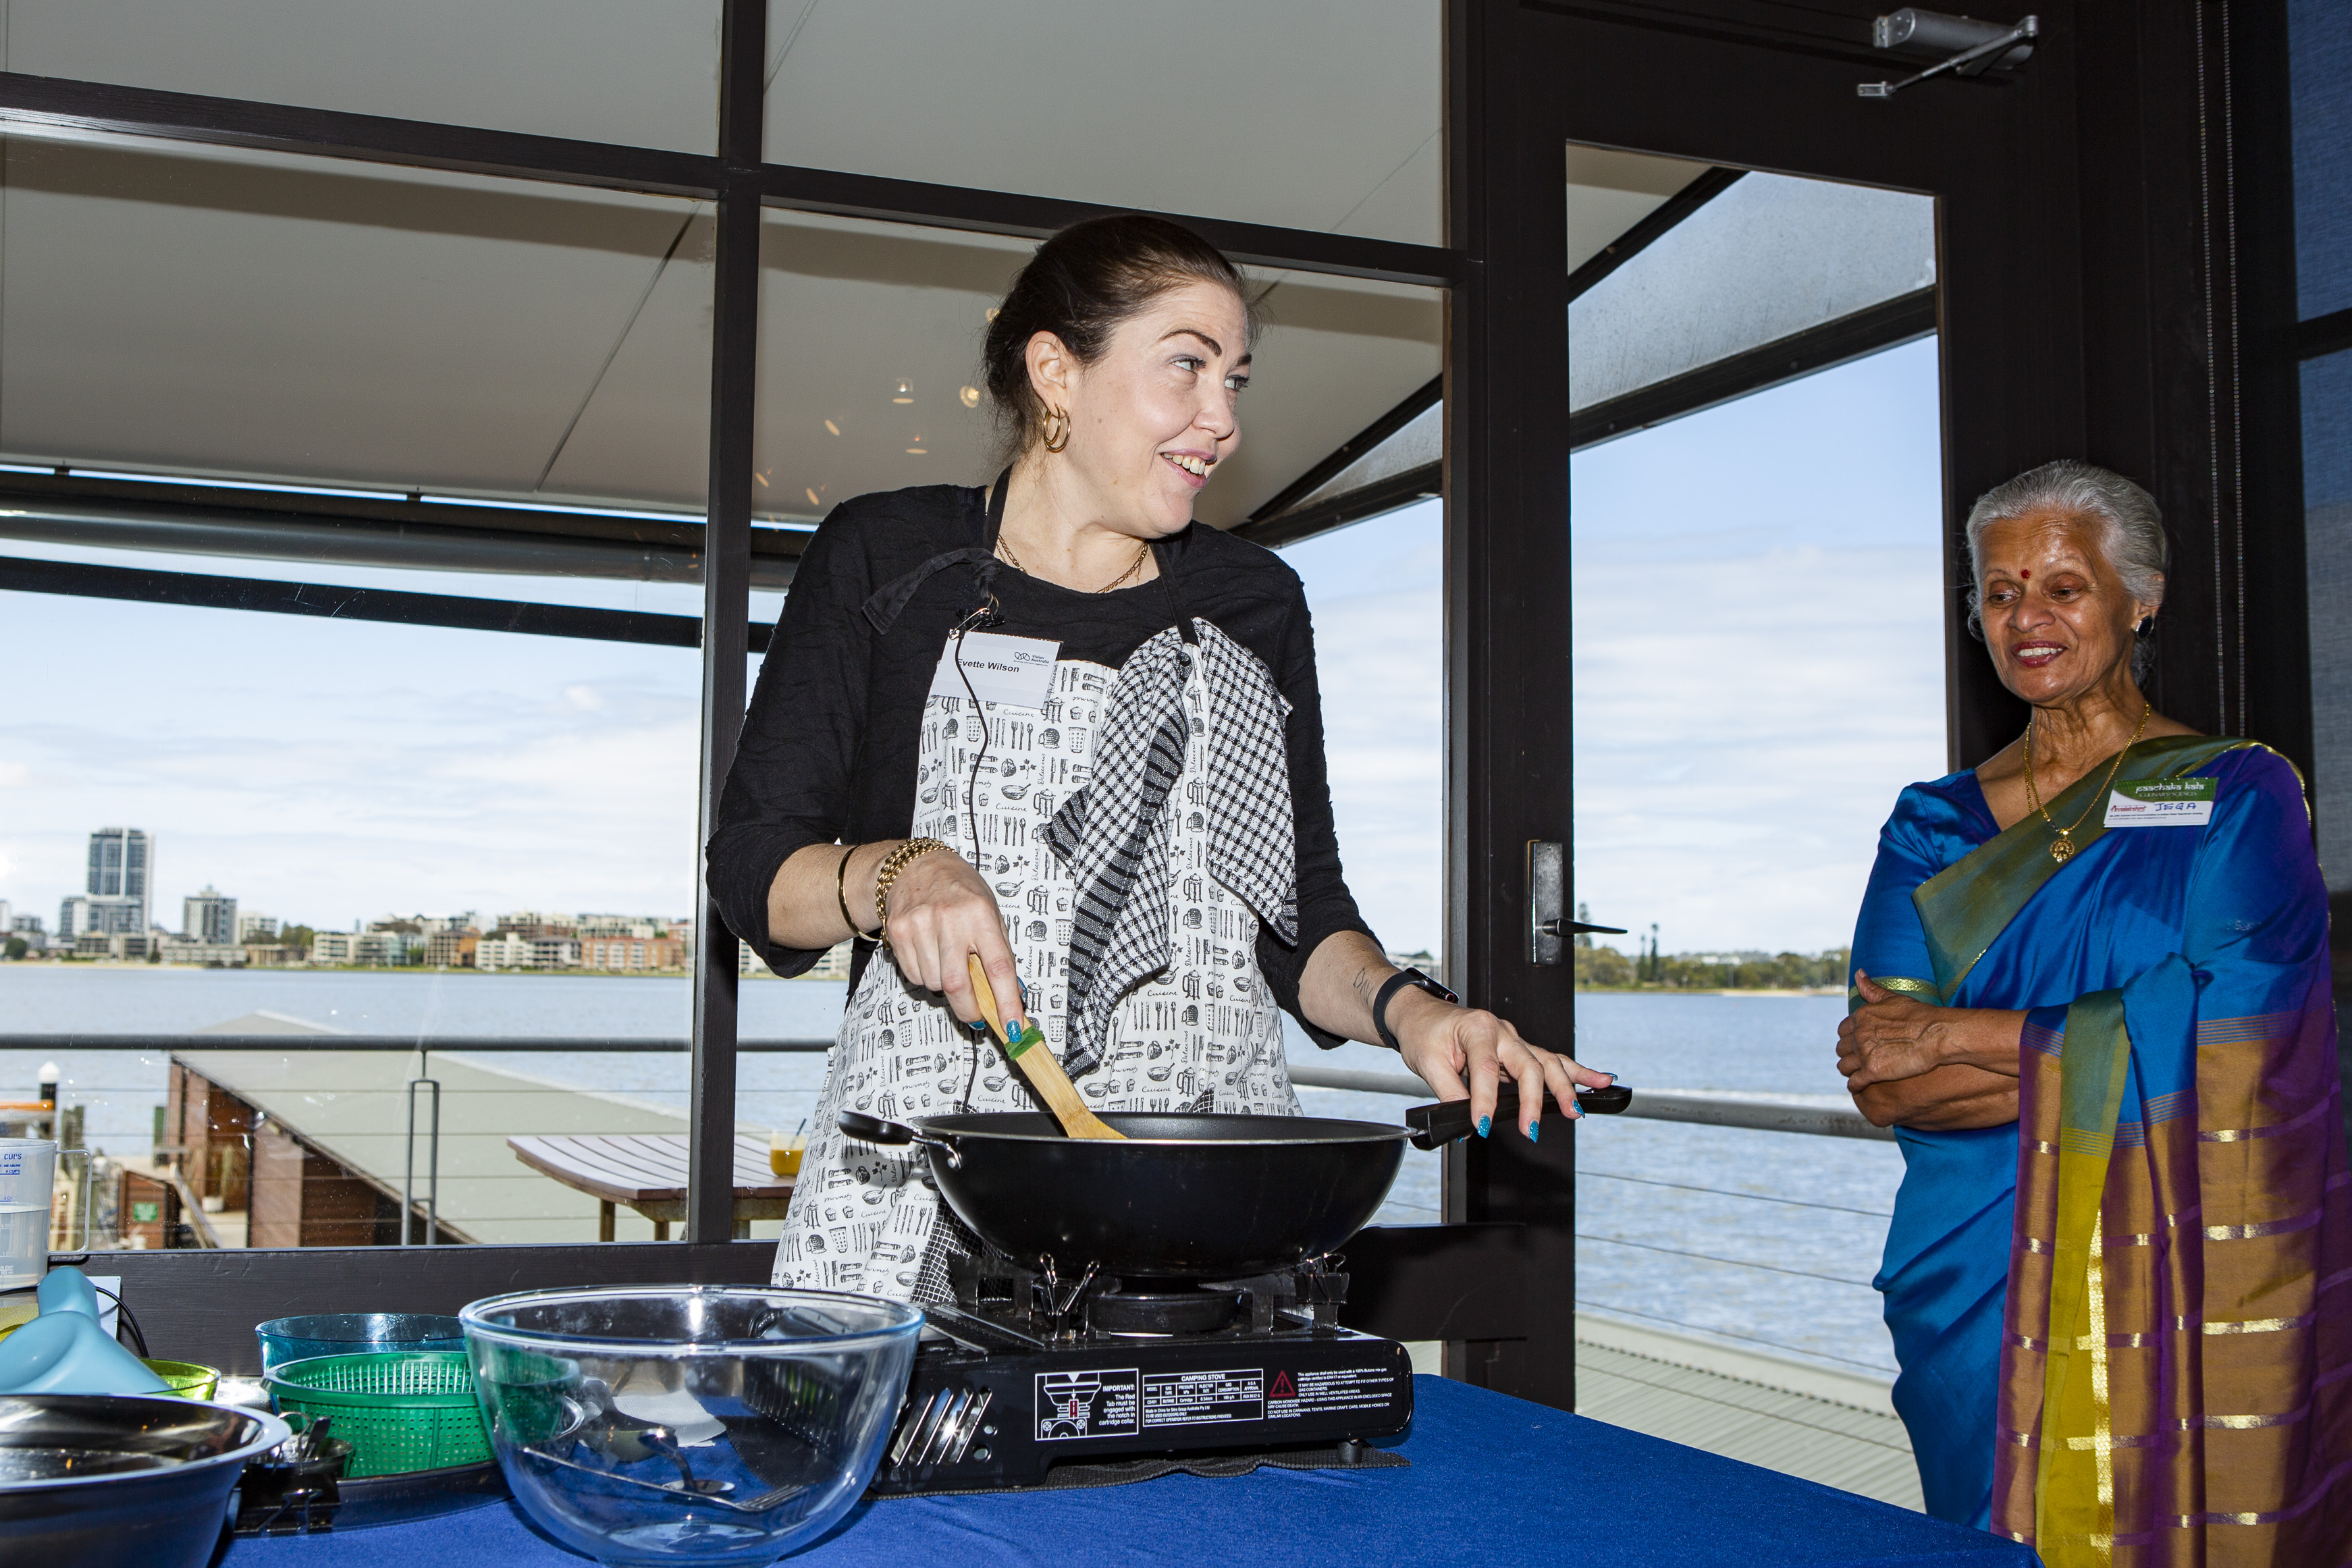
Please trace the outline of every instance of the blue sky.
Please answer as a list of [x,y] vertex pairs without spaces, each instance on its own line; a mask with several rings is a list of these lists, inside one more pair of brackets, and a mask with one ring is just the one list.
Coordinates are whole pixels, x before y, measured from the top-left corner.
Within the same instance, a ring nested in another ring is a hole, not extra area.
[[[179,898],[209,882],[260,912],[334,927],[391,911],[550,909],[688,912],[693,854],[697,656],[691,651],[0,593],[12,670],[0,712],[0,897],[53,922],[58,898],[78,889],[87,832],[107,822],[144,826],[158,836],[158,918],[176,927]],[[1902,783],[1943,772],[1935,347],[1916,344],[1580,454],[1573,465],[1578,894],[1612,925],[1660,925],[1668,949],[1822,947],[1846,939],[1878,827]],[[1316,612],[1334,795],[1349,878],[1370,921],[1392,947],[1436,947],[1442,936],[1440,516],[1431,502],[1291,549]],[[690,612],[697,589],[345,570],[331,580]],[[327,576],[307,568],[6,545],[15,553],[291,578]]]

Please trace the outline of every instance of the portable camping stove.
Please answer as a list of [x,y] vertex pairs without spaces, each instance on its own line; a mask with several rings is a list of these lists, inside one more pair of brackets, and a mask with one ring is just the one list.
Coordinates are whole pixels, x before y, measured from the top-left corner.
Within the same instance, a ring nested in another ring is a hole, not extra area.
[[1342,1461],[1366,1440],[1403,1432],[1413,1411],[1410,1361],[1402,1344],[1337,1326],[1347,1280],[1322,1259],[1282,1273],[1214,1283],[1108,1279],[1091,1266],[1065,1277],[1049,1263],[1031,1271],[993,1254],[969,1260],[953,1275],[954,1301],[932,1306],[899,1419],[868,1493],[875,1495],[1009,1489],[1042,1484],[1055,1463],[1099,1464],[1144,1457],[1338,1448]]

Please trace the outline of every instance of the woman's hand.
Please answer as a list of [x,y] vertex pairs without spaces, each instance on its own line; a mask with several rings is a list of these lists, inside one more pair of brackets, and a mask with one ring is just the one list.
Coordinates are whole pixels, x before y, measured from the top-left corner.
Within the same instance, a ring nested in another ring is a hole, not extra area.
[[1936,1128],[1997,1125],[2014,1120],[2018,1054],[2025,1013],[2017,1010],[1944,1008],[1917,1001],[1878,985],[1858,969],[1853,982],[1864,1003],[1838,1025],[1838,1067],[1863,1113],[1875,1124]]
[[908,862],[890,889],[883,932],[904,977],[919,987],[944,995],[957,1019],[970,1024],[982,1018],[969,974],[969,956],[980,955],[1003,1019],[1008,1025],[1026,1017],[1014,963],[996,898],[975,868],[952,850],[936,850]]
[[1838,1066],[1852,1093],[1874,1084],[1918,1076],[1948,1062],[1943,1053],[1953,1010],[1920,1002],[1881,987],[1857,968],[1853,981],[1865,1004],[1838,1025]]
[[1398,1040],[1404,1063],[1444,1102],[1469,1098],[1480,1136],[1486,1136],[1496,1104],[1500,1080],[1507,1073],[1517,1082],[1523,1135],[1532,1142],[1538,1138],[1544,1094],[1548,1089],[1564,1114],[1576,1117],[1574,1086],[1601,1087],[1614,1082],[1612,1075],[1585,1068],[1569,1057],[1528,1043],[1508,1022],[1486,1010],[1453,1006],[1415,988],[1403,988],[1390,1000],[1387,1022]]

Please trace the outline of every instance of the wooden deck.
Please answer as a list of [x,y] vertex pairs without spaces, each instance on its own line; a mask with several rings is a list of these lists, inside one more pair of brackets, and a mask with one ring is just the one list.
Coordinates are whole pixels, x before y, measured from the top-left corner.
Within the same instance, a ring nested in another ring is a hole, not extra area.
[[1907,1434],[1890,1402],[1887,1381],[1827,1370],[1789,1358],[1725,1347],[1692,1337],[1578,1314],[1578,1406],[1580,1415],[1916,1511],[1923,1503]]

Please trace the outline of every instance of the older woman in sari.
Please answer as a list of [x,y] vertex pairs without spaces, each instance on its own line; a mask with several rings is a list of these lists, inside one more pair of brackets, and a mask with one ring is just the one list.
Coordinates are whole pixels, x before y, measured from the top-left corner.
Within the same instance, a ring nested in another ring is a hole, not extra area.
[[1983,497],[1967,525],[1981,628],[2001,681],[2033,709],[2024,735],[1979,768],[1905,789],[1885,830],[1857,930],[1850,1016],[1840,1027],[1839,1063],[1864,1113],[1897,1130],[1906,1164],[1878,1283],[1901,1369],[1894,1400],[1911,1435],[1929,1511],[2033,1543],[2046,1563],[2340,1564],[2352,1556],[2352,1234],[2322,883],[2298,774],[2259,743],[2200,736],[2151,708],[2134,665],[2164,597],[2165,538],[2153,499],[2120,476],[2067,461],[2027,473]]

